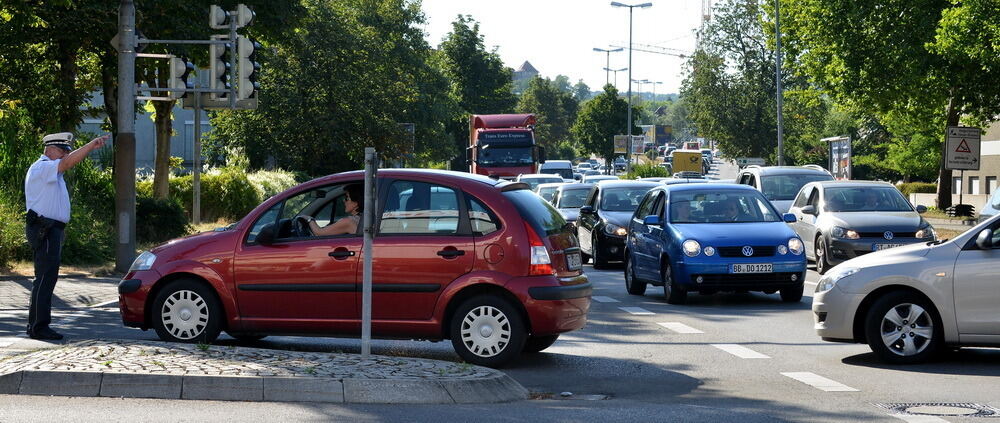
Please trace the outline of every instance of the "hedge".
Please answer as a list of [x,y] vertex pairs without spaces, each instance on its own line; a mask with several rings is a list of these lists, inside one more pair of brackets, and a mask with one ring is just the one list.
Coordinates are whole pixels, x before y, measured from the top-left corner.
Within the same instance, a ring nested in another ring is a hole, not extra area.
[[933,183],[917,182],[911,182],[909,183],[902,183],[897,185],[897,187],[904,195],[908,196],[913,193],[936,193],[937,185]]

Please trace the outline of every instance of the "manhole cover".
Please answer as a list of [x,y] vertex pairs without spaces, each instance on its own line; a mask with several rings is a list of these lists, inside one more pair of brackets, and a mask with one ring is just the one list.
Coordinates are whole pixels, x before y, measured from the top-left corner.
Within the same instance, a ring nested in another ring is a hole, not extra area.
[[971,417],[1000,417],[1000,409],[995,408],[987,405],[972,403],[877,403],[876,406],[889,410],[892,414],[915,415],[940,416]]

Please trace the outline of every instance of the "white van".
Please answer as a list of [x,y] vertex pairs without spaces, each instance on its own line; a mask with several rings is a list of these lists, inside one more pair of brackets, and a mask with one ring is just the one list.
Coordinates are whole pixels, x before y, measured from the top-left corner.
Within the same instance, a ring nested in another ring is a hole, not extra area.
[[545,174],[553,174],[558,175],[564,179],[571,182],[574,181],[574,172],[572,162],[568,160],[546,160],[540,167],[538,173]]

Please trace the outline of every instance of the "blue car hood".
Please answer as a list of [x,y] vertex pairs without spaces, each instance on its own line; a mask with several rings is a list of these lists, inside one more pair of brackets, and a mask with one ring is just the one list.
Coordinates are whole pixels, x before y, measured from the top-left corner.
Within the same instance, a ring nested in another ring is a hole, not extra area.
[[767,245],[785,244],[791,238],[796,236],[793,230],[783,222],[757,222],[755,223],[715,223],[671,224],[672,228],[679,234],[681,240],[694,239],[705,245],[720,246]]

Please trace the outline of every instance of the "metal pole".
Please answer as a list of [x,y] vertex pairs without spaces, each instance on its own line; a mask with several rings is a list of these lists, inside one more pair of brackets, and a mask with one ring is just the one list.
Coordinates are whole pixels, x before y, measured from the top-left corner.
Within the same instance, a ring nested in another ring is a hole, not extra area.
[[605,67],[606,73],[606,86],[609,82],[610,61],[610,51],[609,49],[606,53],[606,69]]
[[229,91],[228,95],[229,99],[229,109],[236,109],[236,87],[237,75],[236,77],[238,57],[237,56],[237,24],[238,14],[236,10],[230,12],[229,45],[230,52]]
[[116,255],[116,270],[120,272],[127,271],[135,257],[135,131],[134,127],[135,107],[135,7],[132,0],[121,0],[119,11],[118,98],[118,133],[114,143],[115,152],[114,161],[115,209],[116,227],[118,238],[115,251]]
[[201,161],[202,148],[200,139],[201,129],[201,97],[202,93],[196,91],[194,94],[194,147],[193,170],[193,177],[192,181],[193,189],[192,216],[192,221],[195,225],[200,224],[200,203],[201,189],[200,185]]
[[370,359],[372,300],[372,287],[373,239],[376,205],[376,179],[377,157],[374,147],[365,147],[365,168],[364,173],[365,177],[364,188],[365,194],[364,201],[365,207],[363,211],[363,244],[362,248],[363,262],[362,307],[362,346],[361,351],[362,359]]
[[632,70],[632,46],[633,42],[632,35],[632,23],[633,7],[629,5],[629,42],[628,65],[628,75],[627,79],[628,87],[627,96],[628,102],[626,131],[627,135],[626,169],[626,173],[630,172],[631,168],[632,150],[632,94],[632,80],[631,76]]
[[783,147],[783,93],[781,73],[782,62],[781,61],[781,42],[780,19],[779,6],[780,0],[775,0],[776,51],[776,89],[777,111],[777,161],[779,166],[784,166]]
[[[966,188],[964,185],[965,180],[964,177],[964,169],[960,169],[959,199],[959,203],[957,204],[963,204],[963,195],[964,191]],[[955,216],[958,216],[957,212]]]

